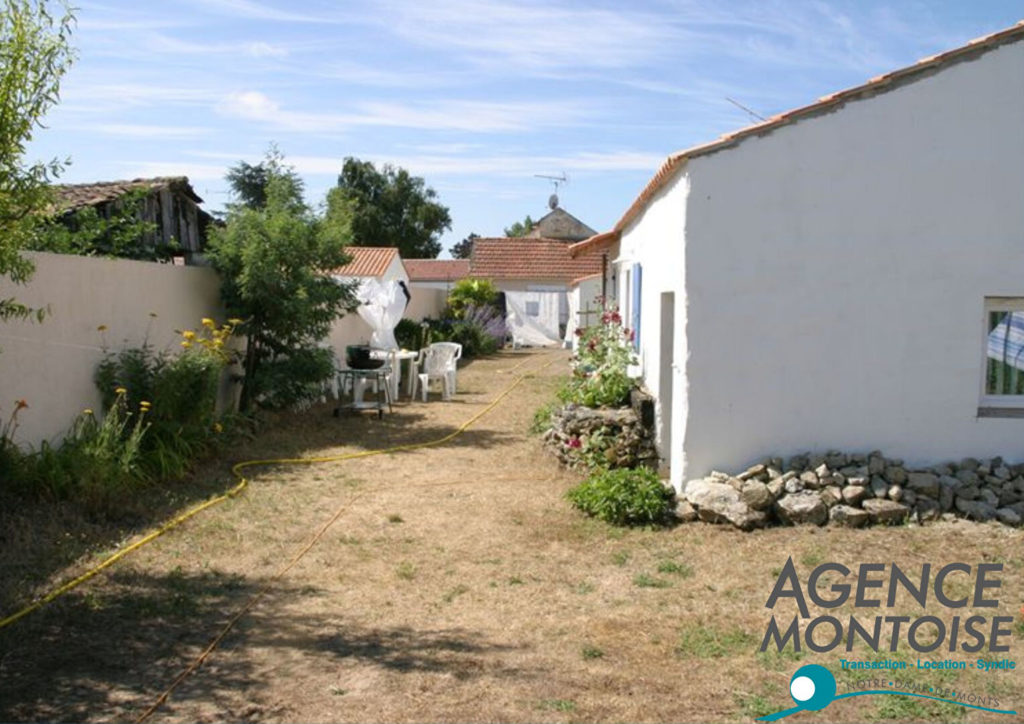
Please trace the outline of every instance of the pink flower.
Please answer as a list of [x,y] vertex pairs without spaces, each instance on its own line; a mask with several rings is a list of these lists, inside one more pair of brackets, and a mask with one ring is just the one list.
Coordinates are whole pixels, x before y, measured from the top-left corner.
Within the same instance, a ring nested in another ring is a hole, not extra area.
[[581,440],[577,437],[571,437],[567,442],[567,447],[575,449],[581,448],[582,444]]

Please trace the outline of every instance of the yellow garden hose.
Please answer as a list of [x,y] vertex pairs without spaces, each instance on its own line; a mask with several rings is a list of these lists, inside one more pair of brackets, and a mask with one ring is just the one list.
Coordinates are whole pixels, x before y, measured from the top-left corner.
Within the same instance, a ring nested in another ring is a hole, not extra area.
[[[232,474],[240,481],[228,491],[210,499],[177,516],[137,541],[117,551],[84,573],[47,593],[42,597],[18,611],[0,620],[0,629],[10,625],[81,585],[125,556],[147,544],[207,509],[236,496],[246,488],[249,482],[241,472],[250,467],[277,465],[319,464],[349,460],[443,445],[463,433],[478,420],[492,410],[530,374],[521,374],[486,406],[449,434],[433,440],[347,454],[309,458],[285,458],[241,461],[232,467]],[[351,498],[337,509],[332,516],[286,565],[276,572],[273,577],[236,612],[208,646],[174,681],[171,685],[137,721],[142,722],[161,706],[178,685],[202,664],[245,613],[252,609],[265,594],[271,585],[288,572],[319,540],[330,527],[353,503],[369,491],[365,491]],[[526,358],[507,371],[514,372],[532,359]],[[556,359],[550,359],[533,372],[539,372],[552,364]]]

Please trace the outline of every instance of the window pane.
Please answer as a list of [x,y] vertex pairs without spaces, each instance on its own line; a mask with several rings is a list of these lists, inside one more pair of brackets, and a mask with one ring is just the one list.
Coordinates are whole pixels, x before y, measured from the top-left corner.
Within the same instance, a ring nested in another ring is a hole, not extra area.
[[986,383],[986,395],[1024,395],[1024,312],[989,311],[987,323],[988,333],[986,350],[987,356]]

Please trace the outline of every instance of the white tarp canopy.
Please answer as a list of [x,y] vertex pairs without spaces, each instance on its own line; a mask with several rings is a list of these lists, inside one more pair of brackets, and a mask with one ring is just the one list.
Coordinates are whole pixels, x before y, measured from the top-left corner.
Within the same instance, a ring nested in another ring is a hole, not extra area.
[[409,300],[399,281],[383,281],[371,278],[361,279],[356,295],[360,305],[357,309],[357,313],[372,328],[370,347],[378,349],[398,349],[398,344],[394,335],[394,330],[400,320]]
[[506,291],[507,328],[512,336],[514,346],[545,346],[562,343],[559,332],[562,301],[566,292],[542,291]]

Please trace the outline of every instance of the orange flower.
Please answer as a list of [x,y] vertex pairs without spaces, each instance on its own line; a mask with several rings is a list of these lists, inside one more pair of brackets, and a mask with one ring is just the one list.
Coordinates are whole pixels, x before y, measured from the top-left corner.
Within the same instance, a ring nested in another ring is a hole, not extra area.
[[16,401],[16,411],[28,408],[29,406],[25,399],[20,399]]

